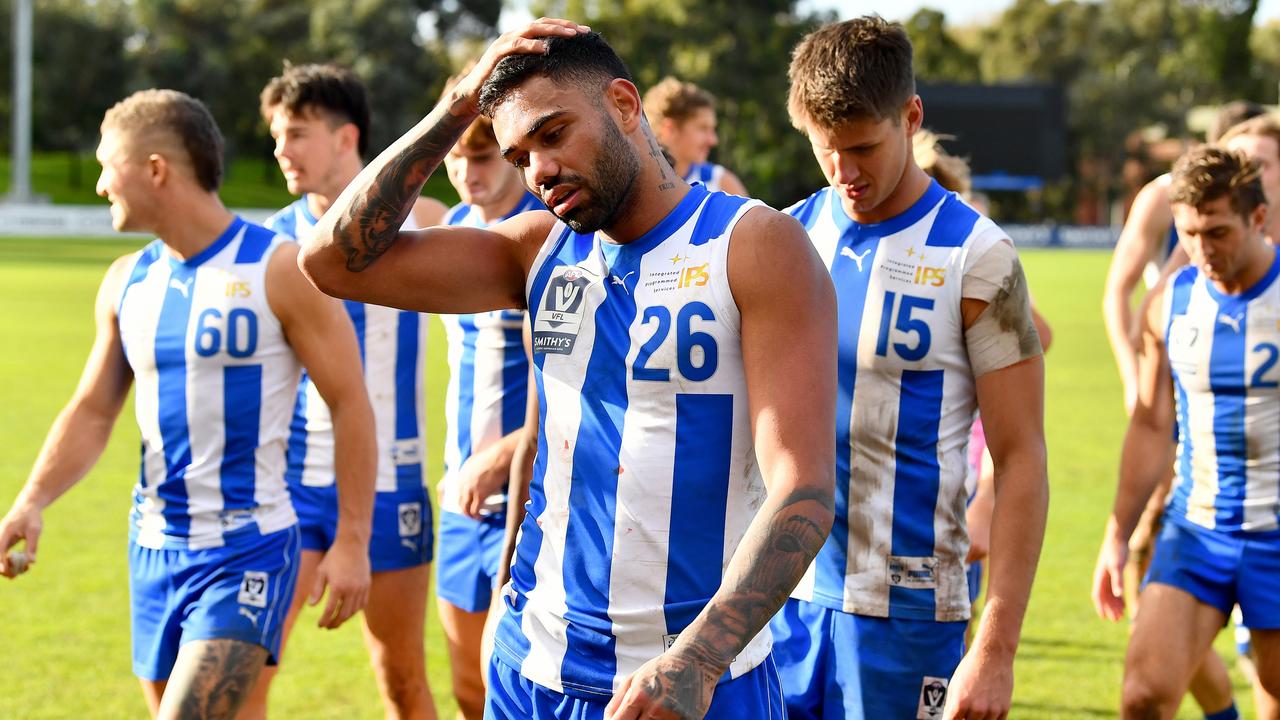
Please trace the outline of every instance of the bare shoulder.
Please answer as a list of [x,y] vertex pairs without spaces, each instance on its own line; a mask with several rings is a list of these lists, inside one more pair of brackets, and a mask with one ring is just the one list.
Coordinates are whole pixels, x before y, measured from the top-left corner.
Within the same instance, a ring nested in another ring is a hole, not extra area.
[[1173,219],[1170,203],[1170,184],[1167,176],[1161,176],[1147,183],[1136,195],[1130,211],[1129,222],[1135,223],[1139,227],[1158,230],[1163,230],[1171,224]]
[[747,211],[733,228],[728,259],[728,271],[731,290],[739,301],[750,299],[754,290],[798,283],[813,284],[814,280],[826,279],[829,286],[829,277],[815,251],[804,228],[795,218],[766,206],[758,206]]
[[110,265],[104,274],[100,284],[95,306],[99,312],[108,312],[113,318],[130,273],[148,249],[144,249],[118,257]]
[[284,240],[272,251],[268,260],[265,276],[266,291],[268,304],[274,314],[283,320],[291,314],[290,309],[299,301],[319,292],[309,283],[299,267],[299,246],[294,240]]

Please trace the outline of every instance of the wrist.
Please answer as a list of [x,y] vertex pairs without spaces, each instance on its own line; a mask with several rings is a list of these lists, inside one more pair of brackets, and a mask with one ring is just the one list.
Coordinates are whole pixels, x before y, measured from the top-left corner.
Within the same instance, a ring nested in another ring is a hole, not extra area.
[[362,523],[352,520],[344,521],[340,519],[335,534],[334,545],[343,544],[352,544],[358,547],[368,547],[371,535],[371,528],[369,522]]

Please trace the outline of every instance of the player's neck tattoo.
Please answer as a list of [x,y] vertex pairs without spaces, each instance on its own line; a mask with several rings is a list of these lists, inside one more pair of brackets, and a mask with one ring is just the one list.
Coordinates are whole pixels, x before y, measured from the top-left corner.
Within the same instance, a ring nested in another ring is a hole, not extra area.
[[460,99],[450,104],[442,101],[420,123],[381,154],[354,179],[335,207],[341,212],[334,226],[334,236],[346,260],[346,268],[353,272],[363,271],[386,252],[395,241],[426,181],[475,117],[466,111]]

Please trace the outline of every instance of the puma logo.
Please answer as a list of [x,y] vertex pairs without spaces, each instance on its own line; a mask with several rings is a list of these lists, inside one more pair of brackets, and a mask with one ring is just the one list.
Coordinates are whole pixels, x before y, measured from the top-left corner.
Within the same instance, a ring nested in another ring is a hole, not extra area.
[[870,248],[866,249],[860,254],[855,254],[850,247],[845,247],[841,249],[841,255],[853,259],[856,263],[860,272],[863,272],[863,261],[867,255],[871,252]]
[[1234,316],[1229,316],[1223,313],[1220,313],[1218,321],[1232,328],[1238,334],[1241,330],[1240,324],[1243,318],[1243,313],[1239,313]]
[[626,285],[626,279],[637,272],[633,270],[620,278],[616,275],[611,275],[612,284],[621,286],[629,296],[629,291]]
[[179,290],[185,299],[189,299],[190,285],[193,278],[188,278],[184,281],[180,281],[176,278],[171,278],[168,287]]
[[250,620],[254,627],[257,629],[259,620],[262,613],[262,610],[254,612],[243,607],[239,607],[238,612]]

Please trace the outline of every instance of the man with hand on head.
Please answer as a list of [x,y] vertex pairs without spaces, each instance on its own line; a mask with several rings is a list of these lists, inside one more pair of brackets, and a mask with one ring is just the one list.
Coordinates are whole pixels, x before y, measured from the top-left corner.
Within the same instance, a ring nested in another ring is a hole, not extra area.
[[[830,281],[797,222],[754,201],[687,185],[666,162],[644,118],[640,96],[625,66],[601,37],[570,21],[543,19],[501,37],[434,110],[362,172],[324,219],[301,261],[305,273],[326,292],[395,306],[456,314],[528,307],[531,316],[535,379],[541,409],[538,456],[490,669],[487,718],[783,717],[767,625],[821,545],[831,520],[836,318]],[[421,185],[480,113],[490,116],[501,151],[552,212],[524,212],[489,228],[446,227],[407,232],[398,229]]]

